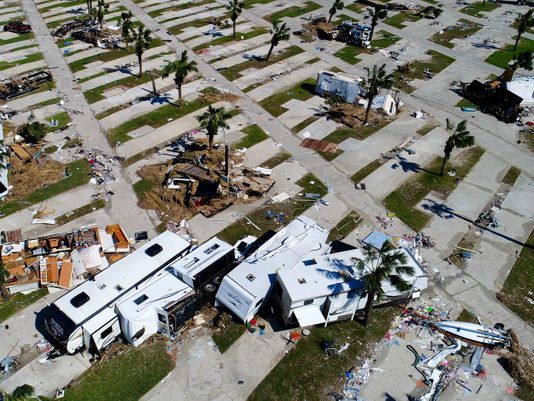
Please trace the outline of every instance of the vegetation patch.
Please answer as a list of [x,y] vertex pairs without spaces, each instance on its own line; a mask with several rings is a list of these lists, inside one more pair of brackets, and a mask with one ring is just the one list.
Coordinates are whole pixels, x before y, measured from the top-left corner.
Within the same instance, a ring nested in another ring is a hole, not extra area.
[[464,151],[449,163],[449,168],[456,170],[456,174],[453,178],[447,174],[440,176],[439,173],[443,158],[437,157],[420,171],[412,176],[398,188],[389,194],[384,200],[384,204],[389,211],[394,212],[404,222],[416,232],[420,232],[432,216],[423,212],[415,207],[432,191],[438,193],[441,197],[445,198],[455,189],[458,184],[470,171],[478,161],[484,152],[482,148],[475,146]]
[[227,43],[234,41],[238,42],[238,41],[250,39],[252,38],[269,32],[267,28],[261,27],[254,27],[254,29],[250,31],[242,33],[240,32],[236,32],[236,40],[230,35],[220,37],[214,40],[197,46],[193,48],[194,51],[198,51],[209,47],[221,45]]
[[105,207],[106,203],[105,199],[98,199],[87,204],[81,207],[75,209],[65,214],[60,216],[55,219],[57,225],[63,225],[71,221],[72,221],[92,212]]
[[471,323],[475,323],[478,324],[478,321],[476,315],[465,309],[464,308],[456,320],[463,322]]
[[291,158],[292,156],[289,152],[283,151],[282,151],[260,164],[260,166],[265,168],[272,169],[279,165],[285,161]]
[[173,5],[169,7],[163,8],[149,12],[148,14],[153,18],[157,17],[166,13],[183,10],[193,7],[195,7],[212,3],[212,0],[202,0],[200,1],[196,1],[186,2],[181,4]]
[[359,170],[354,174],[351,176],[351,180],[355,183],[359,183],[365,178],[377,169],[382,165],[384,164],[383,159],[376,159],[371,162]]
[[260,127],[256,124],[250,126],[243,129],[242,131],[246,136],[242,139],[232,146],[237,149],[244,148],[249,148],[269,138],[269,135]]
[[48,294],[48,290],[45,287],[27,294],[18,293],[14,295],[8,300],[0,300],[0,323],[4,322],[10,317],[43,297]]
[[407,26],[404,22],[415,22],[421,19],[421,17],[415,14],[414,14],[407,12],[399,12],[399,13],[383,21],[387,24],[395,27],[399,29],[403,29]]
[[424,136],[431,131],[436,128],[440,126],[440,124],[436,122],[432,122],[426,124],[422,127],[417,130],[416,133],[416,134],[420,136]]
[[513,45],[511,44],[506,46],[502,49],[494,52],[485,60],[488,63],[504,69],[506,69],[513,58],[516,55],[523,52],[534,52],[534,40],[522,37],[519,42],[515,52],[513,50]]
[[71,120],[70,116],[69,116],[68,112],[64,111],[66,112],[61,112],[54,115],[49,118],[49,121],[57,121],[57,125],[49,127],[48,126],[48,131],[51,132],[64,128]]
[[[151,81],[151,77],[149,73],[144,73],[140,79],[138,75],[131,75],[121,79],[115,81],[89,90],[83,93],[88,103],[91,104],[101,100],[105,99],[104,92],[115,87],[121,86],[129,89],[140,85],[145,84]],[[157,70],[152,70],[155,79],[161,76],[161,71]]]
[[283,18],[294,18],[321,8],[321,5],[316,3],[312,1],[306,1],[303,6],[292,6],[269,15],[268,15],[263,18],[270,22],[277,21]]
[[320,117],[316,115],[314,115],[309,117],[300,123],[290,129],[295,134],[299,133],[300,132],[313,123],[319,119]]
[[380,31],[375,34],[375,38],[371,42],[371,48],[369,49],[352,45],[346,45],[341,49],[333,54],[337,57],[351,64],[355,64],[362,60],[356,57],[361,54],[367,54],[371,53],[376,50],[386,48],[397,42],[401,38],[391,33],[386,31]]
[[455,105],[455,107],[463,108],[466,107],[470,108],[472,107],[478,109],[478,106],[465,99],[462,98],[462,99],[458,101]]
[[260,101],[259,104],[272,115],[276,117],[284,113],[287,109],[281,106],[290,100],[295,99],[305,101],[309,99],[315,95],[315,78],[310,78],[304,81],[303,81],[291,88],[272,95]]
[[483,13],[492,11],[500,7],[499,4],[488,1],[482,2],[477,2],[470,4],[464,8],[460,9],[460,12],[476,17],[481,18],[485,16]]
[[218,322],[218,328],[216,332],[212,335],[213,340],[221,353],[226,352],[231,346],[234,343],[245,333],[245,327],[243,323],[238,321],[234,316],[227,313],[223,313],[220,320]]
[[365,125],[361,125],[352,127],[345,127],[337,129],[325,137],[324,140],[338,144],[344,141],[349,138],[353,138],[359,140],[363,140],[367,138],[376,132],[384,127],[392,121],[390,120],[382,119],[377,123]]
[[341,240],[351,233],[361,222],[362,220],[359,214],[355,211],[351,211],[351,212],[338,222],[336,226],[331,230],[328,237],[327,241]]
[[511,166],[507,172],[505,176],[502,181],[502,183],[506,184],[511,186],[514,185],[517,179],[521,173],[521,170],[514,166]]
[[462,38],[466,38],[472,35],[476,32],[482,28],[482,25],[465,19],[460,19],[455,25],[449,26],[444,29],[442,33],[437,33],[433,35],[430,39],[434,42],[449,48],[454,48],[455,45],[450,42],[454,39]]
[[12,62],[0,61],[0,71],[15,67],[16,66],[22,65],[38,61],[43,59],[44,58],[43,54],[39,52],[40,53],[36,53],[30,54],[21,59]]

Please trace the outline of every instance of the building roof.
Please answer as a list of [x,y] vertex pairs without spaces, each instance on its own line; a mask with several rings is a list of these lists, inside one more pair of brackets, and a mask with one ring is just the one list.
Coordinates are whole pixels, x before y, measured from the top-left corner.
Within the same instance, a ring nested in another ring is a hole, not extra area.
[[511,92],[523,99],[520,105],[530,105],[534,104],[534,76],[530,76],[528,77],[519,77],[512,80],[506,84],[507,89]]
[[176,234],[167,231],[158,236],[131,254],[123,258],[101,272],[95,275],[93,279],[86,281],[55,301],[55,305],[69,317],[75,324],[79,324],[112,303],[116,301],[134,287],[166,265],[177,259],[183,251],[187,250],[191,244]]

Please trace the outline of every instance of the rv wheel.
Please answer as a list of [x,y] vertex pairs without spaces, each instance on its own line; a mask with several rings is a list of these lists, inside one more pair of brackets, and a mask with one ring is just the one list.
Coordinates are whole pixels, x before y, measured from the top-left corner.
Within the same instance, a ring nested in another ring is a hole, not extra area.
[[496,323],[494,326],[495,329],[500,330],[504,330],[505,327],[503,323]]
[[216,288],[215,284],[211,283],[208,283],[204,285],[204,291],[208,293],[214,292],[216,289]]
[[222,281],[222,277],[220,276],[218,276],[213,279],[213,283],[217,285],[220,285]]

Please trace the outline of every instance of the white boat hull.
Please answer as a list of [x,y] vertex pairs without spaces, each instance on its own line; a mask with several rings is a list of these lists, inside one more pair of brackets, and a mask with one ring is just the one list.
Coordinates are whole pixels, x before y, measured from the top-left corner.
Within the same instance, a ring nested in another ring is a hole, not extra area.
[[478,324],[456,321],[444,321],[442,322],[434,323],[433,325],[436,330],[447,336],[459,339],[462,341],[470,343],[479,346],[490,347],[505,347],[509,346],[509,336],[501,331],[483,326]]

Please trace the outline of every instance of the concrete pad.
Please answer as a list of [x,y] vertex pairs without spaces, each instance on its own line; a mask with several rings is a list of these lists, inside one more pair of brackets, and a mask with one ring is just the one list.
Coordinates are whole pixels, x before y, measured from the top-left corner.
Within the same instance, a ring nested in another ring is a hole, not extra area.
[[0,71],[0,80],[8,78],[12,76],[44,67],[46,67],[46,64],[44,60],[39,60],[37,61],[20,65],[7,69]]
[[8,107],[17,111],[26,109],[31,106],[57,97],[58,96],[56,90],[50,90],[46,91],[40,92],[33,94],[28,94],[28,95],[10,100],[7,103]]
[[320,118],[301,130],[297,135],[299,138],[304,139],[303,134],[306,132],[310,134],[310,138],[317,139],[322,139],[331,133],[336,130],[339,124],[332,120],[328,119],[325,116]]
[[128,134],[130,136],[135,139],[145,135],[154,131],[154,128],[150,126],[146,125],[143,126]]
[[26,40],[9,43],[4,45],[0,46],[0,54],[4,54],[16,49],[23,47],[25,47],[31,45],[37,45],[37,42],[33,39],[28,39],[30,40]]
[[318,110],[314,107],[305,102],[295,99],[293,99],[281,106],[289,110],[278,117],[279,121],[283,124],[289,128],[291,128],[297,125],[303,121],[316,114]]
[[299,193],[303,189],[295,183],[297,181],[309,172],[297,162],[285,161],[274,168],[271,177],[275,180],[275,184],[272,190],[273,196],[280,193],[285,192],[292,197]]
[[336,226],[337,224],[348,212],[346,205],[333,193],[328,193],[322,199],[330,204],[326,205],[317,203],[312,206],[303,213],[305,216],[309,217],[319,223],[324,229],[330,230]]
[[27,57],[27,56],[35,54],[40,52],[39,48],[40,47],[36,46],[35,47],[27,48],[19,50],[14,50],[2,55],[3,61],[10,63],[13,62],[21,61]]
[[527,218],[533,219],[534,215],[534,181],[523,174],[521,174],[514,185],[506,198],[502,204],[502,208],[511,210]]
[[274,156],[280,152],[280,147],[277,146],[275,141],[269,138],[257,144],[256,144],[247,150],[245,154],[246,158],[246,165],[251,167],[255,167],[259,165],[263,162]]

